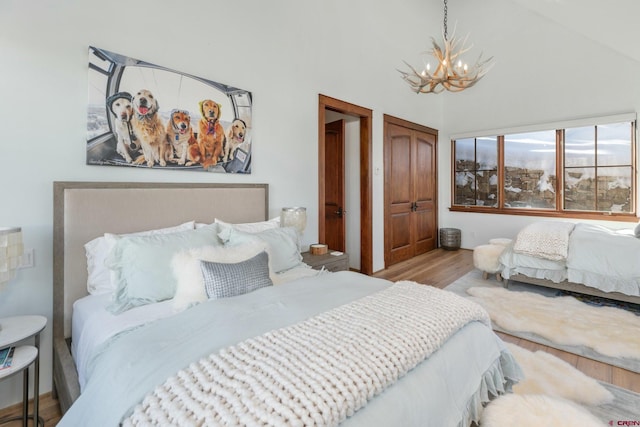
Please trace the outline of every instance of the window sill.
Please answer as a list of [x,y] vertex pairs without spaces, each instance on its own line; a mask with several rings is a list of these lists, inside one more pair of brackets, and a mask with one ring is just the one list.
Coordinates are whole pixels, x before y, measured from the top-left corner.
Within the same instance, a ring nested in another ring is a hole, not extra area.
[[450,212],[466,212],[492,214],[522,216],[536,216],[554,218],[570,218],[588,220],[618,221],[623,222],[638,222],[638,218],[635,214],[629,213],[617,213],[603,212],[599,213],[593,212],[574,212],[570,211],[564,212],[530,209],[503,209],[488,207],[466,206],[457,205],[448,207]]

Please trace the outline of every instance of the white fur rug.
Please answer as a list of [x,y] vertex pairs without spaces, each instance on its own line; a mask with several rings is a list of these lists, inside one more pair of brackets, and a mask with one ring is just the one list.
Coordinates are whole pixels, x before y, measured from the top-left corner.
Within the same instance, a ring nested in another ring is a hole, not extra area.
[[484,411],[480,423],[481,427],[544,427],[548,426],[577,427],[601,427],[605,424],[584,408],[567,400],[541,395],[522,395],[510,394],[501,397],[492,402]]
[[489,404],[483,413],[480,424],[481,427],[509,427],[513,426],[526,427],[553,426],[582,427],[603,426],[601,421],[578,403],[594,406],[611,402],[614,398],[612,394],[595,380],[587,376],[559,358],[542,351],[532,352],[512,344],[506,344],[520,365],[524,373],[525,379],[513,387],[514,394],[507,394],[496,399]]
[[640,359],[640,317],[624,310],[610,307],[598,307],[585,304],[570,296],[560,297],[548,297],[534,293],[512,291],[499,287],[471,287],[466,292],[488,311],[493,322],[506,330],[518,332],[531,332],[561,345],[578,346],[587,346],[601,354],[616,358],[627,358]]
[[596,380],[586,375],[568,363],[557,357],[543,351],[533,352],[507,342],[507,346],[523,370],[525,379],[513,387],[513,392],[522,395],[539,394],[571,400],[577,403],[594,406],[611,402],[614,396]]

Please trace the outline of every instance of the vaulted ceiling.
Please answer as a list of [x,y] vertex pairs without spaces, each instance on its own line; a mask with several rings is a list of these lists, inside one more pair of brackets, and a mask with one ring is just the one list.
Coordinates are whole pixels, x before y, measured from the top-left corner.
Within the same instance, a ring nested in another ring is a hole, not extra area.
[[[640,1],[636,0],[510,0],[510,1],[559,24],[585,37],[602,44],[640,63],[640,27],[637,20],[640,15]],[[598,57],[592,60],[597,61]]]

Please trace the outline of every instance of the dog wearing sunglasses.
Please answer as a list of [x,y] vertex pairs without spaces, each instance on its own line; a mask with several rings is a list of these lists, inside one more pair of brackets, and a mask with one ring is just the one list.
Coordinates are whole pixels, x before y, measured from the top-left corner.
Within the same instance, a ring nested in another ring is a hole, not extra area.
[[[171,113],[170,118],[167,124],[166,132],[167,140],[173,150],[174,155],[168,160],[172,162],[181,165],[190,166],[196,163],[200,160],[198,143],[193,133],[193,129],[191,125],[190,115],[188,111],[175,109]],[[192,145],[196,149],[191,149]]]

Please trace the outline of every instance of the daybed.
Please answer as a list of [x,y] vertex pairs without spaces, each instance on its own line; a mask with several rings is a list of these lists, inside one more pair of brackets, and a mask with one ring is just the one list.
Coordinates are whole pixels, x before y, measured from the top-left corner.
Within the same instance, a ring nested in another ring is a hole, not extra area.
[[[408,282],[397,284],[351,272],[332,273],[313,270],[303,264],[294,238],[286,238],[288,228],[277,228],[268,219],[268,186],[262,185],[54,183],[54,389],[65,413],[59,425],[220,425],[374,425],[466,426],[479,419],[483,403],[509,390],[512,383],[520,378],[520,370],[501,340],[491,331],[486,313],[474,303],[445,291]],[[224,242],[192,248],[193,241],[212,237]],[[167,280],[176,282],[171,299],[165,296]],[[122,235],[150,229],[162,234]],[[97,259],[99,253],[109,252],[102,264]],[[179,249],[186,235],[190,246]],[[173,250],[170,263],[164,259]],[[99,245],[112,244],[108,251]]]
[[640,239],[636,237],[633,230],[614,230],[594,224],[553,221],[539,221],[524,227],[501,255],[502,275],[508,281],[514,281],[532,284],[627,302],[640,303]]

